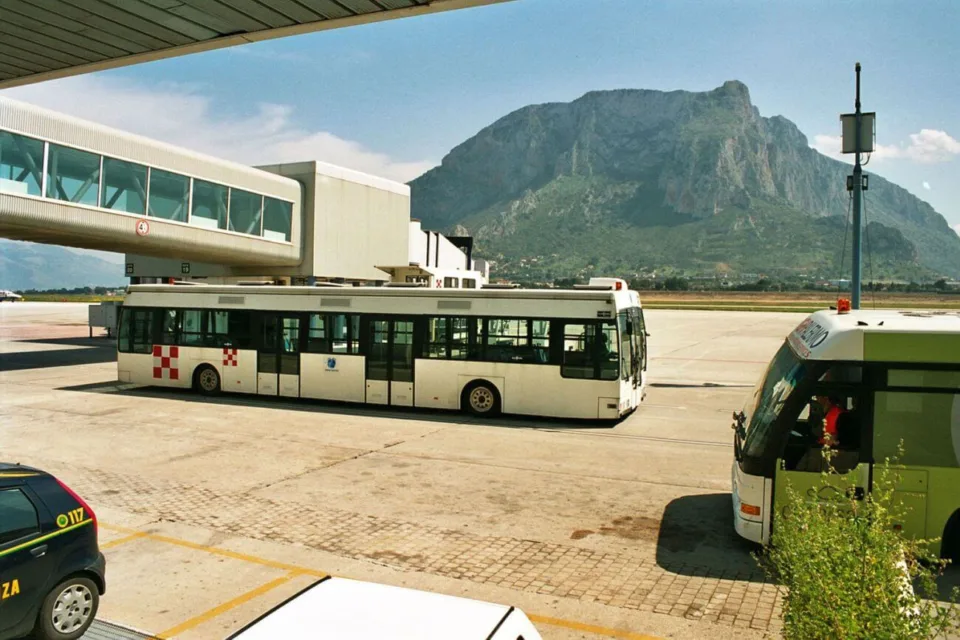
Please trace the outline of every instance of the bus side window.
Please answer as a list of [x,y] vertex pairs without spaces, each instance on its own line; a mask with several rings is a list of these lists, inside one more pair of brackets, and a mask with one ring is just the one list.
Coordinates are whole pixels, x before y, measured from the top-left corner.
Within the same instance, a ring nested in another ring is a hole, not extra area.
[[180,319],[178,310],[174,309],[162,309],[157,310],[159,330],[158,340],[159,344],[168,345],[177,345],[179,339]]
[[230,310],[227,317],[228,333],[233,347],[240,349],[253,349],[254,335],[252,324],[252,312],[243,310]]
[[120,352],[144,354],[152,353],[154,337],[154,309],[124,307],[121,311],[121,324],[118,339],[118,348]]
[[181,344],[189,346],[202,346],[203,342],[203,327],[202,323],[203,315],[201,310],[193,309],[181,311],[181,323],[180,340]]

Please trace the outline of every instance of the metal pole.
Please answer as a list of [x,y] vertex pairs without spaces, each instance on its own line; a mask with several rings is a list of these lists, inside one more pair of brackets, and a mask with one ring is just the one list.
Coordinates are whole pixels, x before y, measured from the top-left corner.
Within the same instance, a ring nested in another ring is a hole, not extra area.
[[862,259],[861,220],[861,196],[862,178],[861,155],[861,125],[860,78],[861,66],[859,62],[855,65],[856,77],[856,93],[855,112],[856,116],[855,135],[855,163],[853,175],[853,237],[852,260],[852,296],[851,305],[852,309],[859,309],[861,301],[861,263]]

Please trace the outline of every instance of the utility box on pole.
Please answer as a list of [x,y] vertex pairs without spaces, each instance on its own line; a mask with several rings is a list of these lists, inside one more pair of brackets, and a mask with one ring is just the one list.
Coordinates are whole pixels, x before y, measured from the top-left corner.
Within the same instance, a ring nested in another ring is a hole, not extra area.
[[[850,113],[840,115],[842,126],[842,154],[848,154],[857,153],[856,119],[857,113]],[[872,153],[874,149],[876,112],[860,113],[861,119],[860,144],[859,153]]]

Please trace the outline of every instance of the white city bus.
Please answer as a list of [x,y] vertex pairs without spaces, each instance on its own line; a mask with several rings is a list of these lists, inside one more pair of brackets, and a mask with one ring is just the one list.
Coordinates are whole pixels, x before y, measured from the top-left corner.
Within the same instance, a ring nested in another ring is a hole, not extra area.
[[122,309],[118,345],[118,373],[120,382],[193,389],[209,394],[223,391],[387,405],[463,410],[484,415],[503,413],[585,419],[617,419],[636,408],[644,394],[647,336],[638,294],[617,278],[594,278],[584,288],[569,290],[478,289],[454,290],[393,287],[331,287],[136,285],[129,287]]

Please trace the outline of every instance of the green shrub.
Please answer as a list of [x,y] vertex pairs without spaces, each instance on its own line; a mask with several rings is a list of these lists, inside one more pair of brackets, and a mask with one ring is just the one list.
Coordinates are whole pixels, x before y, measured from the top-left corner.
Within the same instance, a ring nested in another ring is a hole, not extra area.
[[[893,529],[900,509],[892,498],[897,470],[888,462],[875,468],[873,492],[858,499],[852,483],[836,490],[838,477],[823,473],[814,491],[801,495],[788,486],[786,509],[777,517],[771,546],[759,558],[771,576],[787,588],[783,611],[783,635],[787,640],[868,639],[912,640],[943,637],[960,628],[955,588],[949,602],[939,602],[936,581],[947,564],[929,552],[931,540],[909,540]],[[831,453],[824,451],[825,458],[829,464]]]

